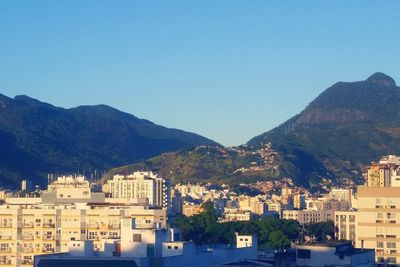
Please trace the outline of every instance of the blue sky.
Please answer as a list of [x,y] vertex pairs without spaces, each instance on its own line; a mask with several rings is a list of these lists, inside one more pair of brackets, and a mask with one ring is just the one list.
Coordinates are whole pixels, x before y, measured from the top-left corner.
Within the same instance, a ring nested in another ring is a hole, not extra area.
[[0,93],[10,96],[24,94],[55,105],[69,108],[85,104],[108,104],[121,110],[166,126],[196,132],[226,145],[240,145],[254,136],[273,128],[300,111],[323,90],[337,81],[363,80],[376,71],[382,71],[400,82],[400,1],[238,1],[232,0],[220,1],[86,1],[82,0],[56,1],[27,1],[1,0],[0,5]]

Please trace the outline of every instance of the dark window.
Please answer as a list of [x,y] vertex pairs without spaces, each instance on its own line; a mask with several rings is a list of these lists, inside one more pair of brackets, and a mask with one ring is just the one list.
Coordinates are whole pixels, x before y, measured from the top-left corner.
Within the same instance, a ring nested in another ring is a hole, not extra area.
[[311,255],[310,250],[302,249],[298,249],[297,252],[297,257],[300,258],[306,259],[310,259]]
[[133,234],[132,239],[133,242],[141,242],[142,240],[141,234]]

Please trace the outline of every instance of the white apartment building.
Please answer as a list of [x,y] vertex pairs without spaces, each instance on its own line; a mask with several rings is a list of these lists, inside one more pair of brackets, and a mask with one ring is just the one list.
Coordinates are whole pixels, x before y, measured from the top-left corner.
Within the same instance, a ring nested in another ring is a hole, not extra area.
[[375,267],[374,254],[374,250],[360,249],[356,249],[348,242],[327,242],[323,243],[296,244],[291,247],[296,250],[296,266],[301,267],[326,267],[330,266],[363,267]]
[[73,241],[73,245],[79,245],[74,247],[70,245],[70,252],[63,254],[46,255],[35,257],[35,267],[54,266],[100,266],[111,267],[115,266],[146,267],[158,266],[169,267],[212,267],[218,264],[230,263],[238,260],[253,259],[257,259],[257,238],[249,236],[236,235],[236,246],[223,245],[207,246],[197,246],[191,242],[184,242],[180,241],[179,229],[137,229],[134,220],[122,220],[121,240],[114,243],[114,248],[109,252],[109,248],[104,252],[99,252],[93,251],[93,246],[91,242],[77,243]]
[[296,220],[301,224],[308,224],[313,223],[324,222],[329,220],[333,220],[333,211],[329,210],[283,210],[283,214],[281,218],[291,220]]
[[88,183],[80,183],[78,187],[73,187],[73,183],[61,183],[49,186],[50,191],[43,193],[41,197],[29,198],[6,198],[6,203],[0,206],[0,265],[11,266],[32,266],[34,255],[53,253],[67,252],[69,242],[91,240],[95,250],[103,250],[105,240],[118,240],[121,236],[121,219],[128,218],[134,218],[137,228],[147,229],[157,227],[166,229],[167,223],[166,209],[155,209],[144,206],[140,206],[110,203],[106,199],[104,193],[91,193]]
[[195,184],[179,184],[175,186],[175,189],[181,193],[182,197],[190,196],[194,198],[194,199],[198,199],[200,198],[208,191],[206,187],[201,185]]
[[129,175],[114,175],[112,179],[107,181],[106,186],[103,187],[103,191],[111,193],[113,198],[138,199],[146,199],[151,206],[162,208],[170,208],[171,204],[171,186],[170,181],[162,178],[151,172],[135,172]]
[[268,210],[268,206],[265,202],[260,200],[256,197],[242,196],[240,196],[237,201],[238,203],[239,209],[243,211],[248,211],[253,213],[254,214],[261,215],[265,214]]
[[351,203],[352,195],[352,189],[333,188],[332,188],[330,191],[330,194],[331,198],[337,200],[342,201],[346,201],[350,203]]

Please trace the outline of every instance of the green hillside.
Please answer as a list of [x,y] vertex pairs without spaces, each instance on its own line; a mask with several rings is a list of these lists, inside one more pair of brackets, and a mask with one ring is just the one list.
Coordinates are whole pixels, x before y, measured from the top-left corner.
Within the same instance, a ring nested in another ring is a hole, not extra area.
[[0,186],[16,187],[21,179],[26,178],[40,184],[45,184],[47,180],[47,173],[58,173],[90,171],[103,171],[118,166],[146,159],[162,153],[199,145],[218,145],[217,143],[195,134],[164,127],[104,105],[90,106],[82,106],[70,109],[65,109],[53,106],[25,96],[18,96],[13,99],[0,94],[0,145],[1,149],[0,158]]
[[356,82],[339,82],[327,89],[308,105],[301,113],[274,129],[250,140],[248,144],[255,146],[268,142],[272,143],[274,148],[280,153],[282,163],[280,167],[281,173],[294,178],[298,183],[306,185],[317,185],[322,177],[327,177],[339,183],[346,178],[361,182],[363,167],[367,164],[383,155],[392,154],[399,154],[400,148],[400,89],[391,77],[381,73],[376,73],[364,81]]

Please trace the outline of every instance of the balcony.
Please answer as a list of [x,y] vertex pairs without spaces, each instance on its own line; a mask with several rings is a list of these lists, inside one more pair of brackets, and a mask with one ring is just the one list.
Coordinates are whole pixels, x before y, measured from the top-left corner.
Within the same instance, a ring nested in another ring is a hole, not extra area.
[[43,226],[45,228],[55,228],[55,224],[53,223],[44,223]]
[[12,228],[13,226],[13,224],[11,223],[1,223],[0,226],[0,228]]
[[22,260],[21,264],[24,265],[33,265],[34,264],[33,260]]
[[50,235],[44,235],[43,238],[43,240],[54,240],[54,236]]
[[90,223],[86,226],[89,228],[99,229],[99,225],[96,223]]
[[4,259],[6,260],[3,259],[1,260],[0,261],[0,265],[11,265],[11,260],[9,259]]
[[34,227],[34,223],[32,222],[23,222],[22,227],[25,228],[33,228]]
[[114,236],[110,235],[106,238],[109,239],[119,239],[122,237],[118,236]]
[[34,248],[32,247],[22,247],[22,249],[21,249],[23,253],[33,253],[34,252]]
[[110,229],[119,229],[120,227],[120,225],[118,224],[109,224],[108,227]]
[[10,235],[0,235],[0,240],[11,240],[12,238],[12,236]]
[[54,253],[55,249],[53,248],[43,248],[42,251],[44,253]]
[[29,235],[25,234],[26,235],[22,235],[22,240],[33,240],[34,238],[34,236],[33,235]]

